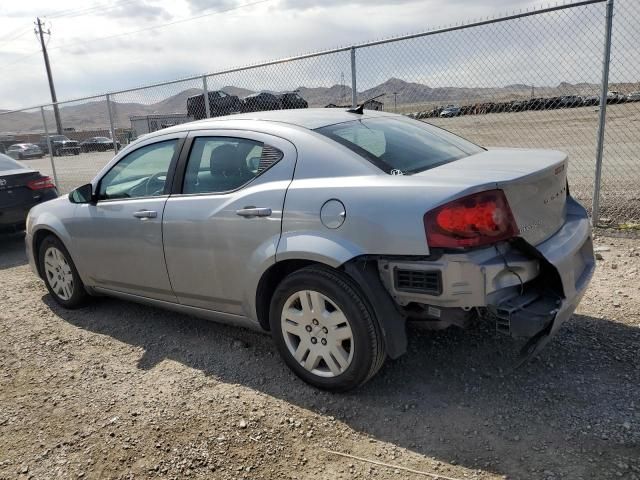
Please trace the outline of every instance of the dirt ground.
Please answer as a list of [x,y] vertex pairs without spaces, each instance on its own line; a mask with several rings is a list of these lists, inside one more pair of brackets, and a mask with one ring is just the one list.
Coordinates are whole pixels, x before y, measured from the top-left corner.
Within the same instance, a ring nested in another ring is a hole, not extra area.
[[[515,372],[512,367],[518,343],[498,335],[488,326],[440,332],[412,331],[408,355],[388,363],[368,385],[346,395],[326,394],[303,384],[286,369],[267,336],[117,300],[99,299],[82,310],[66,311],[57,306],[26,264],[22,235],[0,236],[0,478],[64,478],[366,479],[429,478],[406,468],[450,478],[571,479],[640,479],[640,240],[597,238],[600,259],[595,278],[577,313],[536,360]],[[340,456],[330,451],[350,454],[391,467]]]

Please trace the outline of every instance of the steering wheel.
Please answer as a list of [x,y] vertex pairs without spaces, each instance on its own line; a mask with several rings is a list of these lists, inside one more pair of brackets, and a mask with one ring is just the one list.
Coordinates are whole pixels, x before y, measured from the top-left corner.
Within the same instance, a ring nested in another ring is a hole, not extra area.
[[167,172],[156,172],[147,179],[145,183],[145,191],[148,196],[157,195],[162,193],[164,189],[166,181]]

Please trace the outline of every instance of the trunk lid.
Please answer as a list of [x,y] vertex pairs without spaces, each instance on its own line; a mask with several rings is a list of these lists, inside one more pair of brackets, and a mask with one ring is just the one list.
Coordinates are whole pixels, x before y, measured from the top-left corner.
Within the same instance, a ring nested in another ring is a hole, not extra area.
[[471,186],[485,187],[478,190],[498,188],[504,191],[520,232],[520,236],[533,245],[537,245],[551,236],[564,224],[566,215],[567,179],[567,156],[564,152],[543,150],[503,149],[491,149],[423,172],[417,175],[428,177],[433,181],[439,179],[459,182]]
[[0,208],[8,208],[24,204],[27,202],[32,202],[36,193],[27,187],[28,182],[42,177],[37,171],[28,169],[15,169],[17,170],[0,171]]

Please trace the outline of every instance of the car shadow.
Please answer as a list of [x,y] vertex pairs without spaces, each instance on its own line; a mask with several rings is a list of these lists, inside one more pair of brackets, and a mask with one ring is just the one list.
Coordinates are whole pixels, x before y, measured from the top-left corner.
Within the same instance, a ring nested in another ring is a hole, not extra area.
[[28,262],[25,250],[24,236],[24,232],[16,232],[14,233],[0,233],[0,270],[14,267],[26,264]]
[[222,382],[241,384],[312,411],[334,417],[366,435],[442,461],[501,474],[511,478],[589,478],[614,476],[619,459],[639,458],[638,401],[640,397],[640,329],[602,318],[576,315],[537,358],[518,370],[513,368],[520,344],[496,333],[487,325],[479,324],[466,331],[455,329],[435,332],[411,328],[408,354],[387,363],[375,378],[361,388],[346,394],[332,394],[309,387],[291,374],[279,358],[269,336],[114,299],[100,299],[82,310],[70,311],[59,308],[47,294],[42,299],[59,317],[78,327],[144,349],[136,367],[147,371],[168,358],[200,371]]

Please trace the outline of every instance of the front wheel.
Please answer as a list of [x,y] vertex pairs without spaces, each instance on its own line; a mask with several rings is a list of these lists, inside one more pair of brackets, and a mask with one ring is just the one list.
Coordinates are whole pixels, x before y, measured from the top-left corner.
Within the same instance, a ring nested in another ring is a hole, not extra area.
[[322,266],[313,266],[296,271],[285,278],[277,288],[272,299],[270,313],[271,332],[277,347],[286,364],[304,381],[319,388],[334,391],[345,391],[363,384],[376,374],[384,362],[386,355],[378,325],[368,301],[347,274]]
[[39,248],[39,254],[40,270],[43,274],[45,283],[49,292],[56,302],[66,308],[72,309],[81,306],[86,300],[88,296],[83,283],[68,252],[62,243],[57,237],[51,235],[44,239]]

